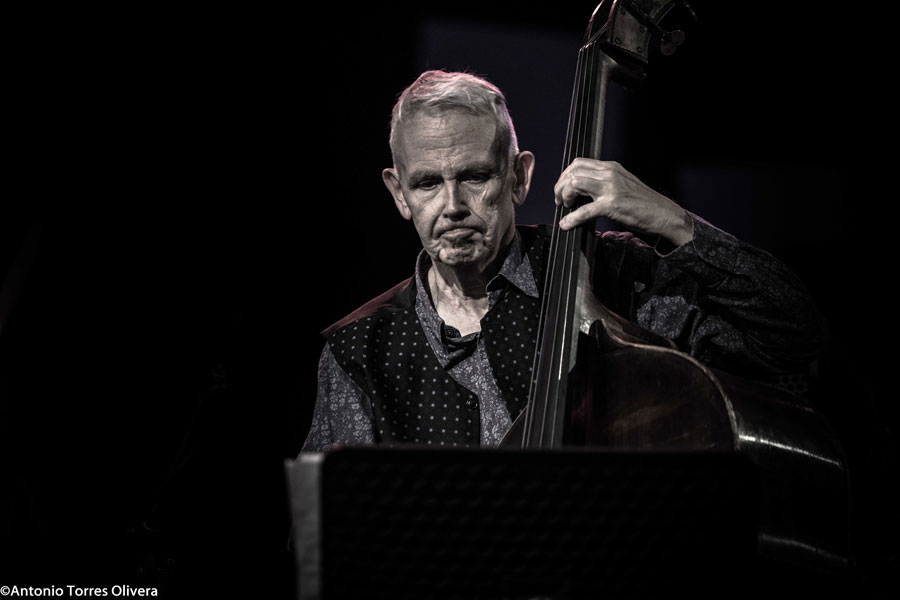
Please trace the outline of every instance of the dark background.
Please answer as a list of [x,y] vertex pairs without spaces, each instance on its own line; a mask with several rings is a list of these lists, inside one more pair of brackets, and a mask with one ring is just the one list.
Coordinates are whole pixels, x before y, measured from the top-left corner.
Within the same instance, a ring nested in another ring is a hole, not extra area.
[[[493,3],[455,2],[453,8],[327,7],[312,13],[251,9],[169,10],[157,7],[86,13],[81,8],[11,15],[5,80],[6,180],[0,216],[0,273],[19,290],[0,336],[0,435],[2,439],[2,537],[11,558],[0,566],[3,585],[158,585],[170,596],[212,596],[223,590],[290,598],[293,584],[282,461],[298,453],[309,424],[322,329],[411,273],[419,239],[396,212],[379,174],[390,162],[387,138],[391,106],[397,94],[424,68],[466,69],[487,76],[506,92],[522,148],[536,152],[538,171],[520,223],[548,221],[552,185],[558,175],[576,52],[593,4],[574,2]],[[720,227],[777,255],[806,281],[834,331],[836,391],[821,408],[844,439],[855,487],[858,552],[864,578],[878,581],[896,565],[897,502],[885,482],[896,470],[897,408],[887,397],[891,388],[893,199],[882,178],[881,140],[891,140],[878,24],[853,29],[850,13],[792,2],[791,6],[693,1],[699,19],[674,57],[653,62],[644,88],[616,110],[628,140],[617,147],[626,166],[649,184]]]

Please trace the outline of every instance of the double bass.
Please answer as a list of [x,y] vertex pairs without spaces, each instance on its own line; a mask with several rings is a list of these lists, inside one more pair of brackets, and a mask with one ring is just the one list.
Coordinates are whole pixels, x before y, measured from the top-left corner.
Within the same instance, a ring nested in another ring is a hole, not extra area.
[[[584,446],[620,450],[638,449],[737,452],[749,457],[760,469],[761,502],[757,540],[759,555],[778,562],[844,569],[850,565],[848,475],[841,445],[815,407],[801,396],[772,385],[742,379],[707,366],[676,348],[671,341],[644,330],[600,304],[591,286],[592,249],[596,234],[588,224],[563,232],[557,223],[576,207],[557,206],[542,297],[541,318],[528,403],[500,445],[510,448],[549,449]],[[578,157],[601,158],[606,97],[612,83],[633,89],[644,79],[651,54],[669,55],[685,40],[682,31],[666,31],[662,25],[675,7],[695,18],[687,3],[673,0],[603,0],[592,15],[578,58],[563,167]]]

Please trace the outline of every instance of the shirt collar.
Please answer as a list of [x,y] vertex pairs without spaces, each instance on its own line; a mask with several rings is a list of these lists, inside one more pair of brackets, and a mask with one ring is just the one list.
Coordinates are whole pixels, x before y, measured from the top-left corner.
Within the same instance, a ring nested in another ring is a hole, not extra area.
[[502,277],[526,295],[535,298],[539,296],[537,285],[528,256],[525,250],[520,234],[517,230],[515,236],[499,273],[488,285],[488,290],[498,287],[498,278]]

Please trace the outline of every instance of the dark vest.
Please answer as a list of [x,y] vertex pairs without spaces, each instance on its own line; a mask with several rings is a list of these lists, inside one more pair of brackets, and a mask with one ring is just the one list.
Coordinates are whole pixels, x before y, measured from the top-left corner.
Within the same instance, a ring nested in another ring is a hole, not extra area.
[[[415,311],[416,287],[412,279],[408,279],[365,305],[324,332],[336,361],[371,400],[375,421],[375,435],[377,443],[413,443],[454,446],[477,445],[480,439],[480,403],[476,395],[456,382],[441,366],[426,337]],[[540,300],[524,294],[509,284],[500,298],[482,320],[482,333],[492,372],[512,419],[516,418],[527,403],[537,335]],[[544,227],[518,227],[540,291],[550,231]]]

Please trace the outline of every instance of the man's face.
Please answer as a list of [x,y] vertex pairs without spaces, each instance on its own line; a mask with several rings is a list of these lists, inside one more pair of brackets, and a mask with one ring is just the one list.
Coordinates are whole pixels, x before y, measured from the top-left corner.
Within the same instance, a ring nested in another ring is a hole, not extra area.
[[534,158],[527,152],[520,153],[512,166],[494,145],[496,124],[490,116],[474,116],[459,110],[448,110],[433,114],[417,113],[399,131],[398,164],[396,169],[386,169],[382,176],[402,216],[412,220],[424,247],[434,262],[462,268],[467,267],[488,268],[514,236],[514,207],[525,201]]

